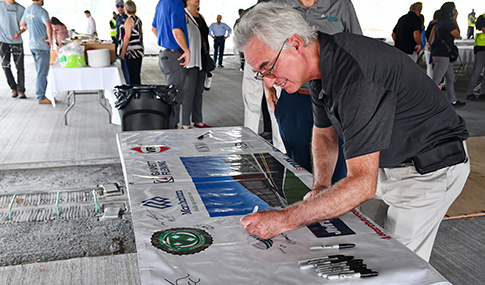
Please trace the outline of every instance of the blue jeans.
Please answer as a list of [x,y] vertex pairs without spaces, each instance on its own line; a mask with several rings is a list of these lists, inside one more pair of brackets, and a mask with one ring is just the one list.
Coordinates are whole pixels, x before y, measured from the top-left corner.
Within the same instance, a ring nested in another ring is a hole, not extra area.
[[36,84],[36,92],[37,100],[40,101],[46,99],[45,94],[47,83],[47,76],[49,71],[50,61],[50,51],[46,50],[32,49],[31,52],[34,58],[37,73]]
[[222,66],[223,61],[223,57],[225,45],[225,41],[224,37],[216,37],[216,39],[214,39],[214,62],[217,62],[217,57],[219,53],[219,55],[218,66]]
[[[288,156],[310,172],[312,172],[311,145],[313,120],[311,96],[297,93],[289,94],[286,90],[282,90],[281,95],[276,105],[275,114],[280,130],[280,134],[286,149]],[[332,179],[333,184],[346,177],[347,173],[346,163],[342,148],[343,142],[339,137],[339,153],[337,162]]]

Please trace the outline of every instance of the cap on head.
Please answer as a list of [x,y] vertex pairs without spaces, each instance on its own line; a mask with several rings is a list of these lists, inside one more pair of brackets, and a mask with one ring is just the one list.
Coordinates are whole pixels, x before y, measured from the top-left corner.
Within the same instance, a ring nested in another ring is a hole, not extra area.
[[122,0],[116,0],[115,6],[116,5],[124,5],[124,1]]

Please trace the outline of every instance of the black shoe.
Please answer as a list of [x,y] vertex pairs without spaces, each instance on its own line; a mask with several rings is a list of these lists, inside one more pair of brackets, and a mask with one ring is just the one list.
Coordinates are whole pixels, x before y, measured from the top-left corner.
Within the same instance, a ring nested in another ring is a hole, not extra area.
[[458,100],[454,103],[452,103],[452,106],[456,109],[460,108],[466,105],[466,102],[462,102]]
[[478,99],[476,95],[472,94],[473,95],[469,95],[465,98],[468,100],[473,101],[478,101]]
[[217,66],[223,68],[225,66],[221,65],[219,65]]
[[258,135],[267,140],[271,140],[272,138],[272,133],[270,132],[263,132]]

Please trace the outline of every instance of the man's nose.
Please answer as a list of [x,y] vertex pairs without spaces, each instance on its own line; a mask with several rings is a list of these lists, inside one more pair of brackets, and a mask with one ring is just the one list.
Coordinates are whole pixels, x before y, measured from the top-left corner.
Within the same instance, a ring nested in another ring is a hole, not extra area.
[[264,78],[265,83],[268,87],[272,87],[275,83],[276,79],[276,77],[266,76]]

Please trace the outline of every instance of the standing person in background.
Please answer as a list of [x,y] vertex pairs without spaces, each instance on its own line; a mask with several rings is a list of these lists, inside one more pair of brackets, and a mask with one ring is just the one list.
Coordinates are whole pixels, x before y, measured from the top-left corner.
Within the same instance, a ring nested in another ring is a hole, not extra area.
[[187,26],[189,42],[189,47],[191,55],[189,63],[187,66],[187,76],[185,80],[182,113],[182,129],[191,129],[191,119],[195,128],[210,128],[212,127],[203,123],[202,110],[204,82],[207,73],[203,70],[202,59],[202,55],[204,52],[204,48],[207,48],[208,34],[209,30],[205,21],[201,14],[198,13],[198,9],[200,0],[183,0],[186,6],[185,11],[188,19]]
[[433,64],[433,60],[431,54],[431,44],[429,43],[431,34],[433,27],[437,24],[440,11],[441,10],[436,10],[433,15],[433,19],[429,24],[425,32],[425,35],[427,43],[424,49],[425,51],[425,56],[427,68],[427,75],[431,78],[433,78],[433,69],[434,71]]
[[112,40],[112,41],[115,45],[115,50],[117,50],[117,46],[116,31],[116,12],[113,11],[113,15],[112,20],[111,18],[109,22],[110,28],[110,36]]
[[89,10],[85,10],[84,13],[87,19],[88,19],[87,30],[87,34],[91,35],[91,36],[95,37],[97,36],[96,25],[94,18],[92,17],[90,12]]
[[51,19],[51,23],[53,32],[53,39],[55,39],[57,48],[56,49],[57,53],[58,53],[61,46],[63,40],[69,38],[67,27],[57,18],[56,17],[52,17]]
[[[120,35],[120,27],[125,21],[128,17],[129,16],[125,13],[124,6],[124,1],[122,0],[116,0],[116,6],[118,13],[116,16],[116,39],[119,39]],[[120,62],[122,71],[125,81],[127,85],[130,85],[130,81],[128,69],[127,65],[125,60],[120,58]],[[118,46],[119,42],[115,44]]]
[[474,32],[476,21],[477,20],[475,16],[476,15],[474,9],[471,10],[473,11],[469,14],[468,15],[468,26],[467,35],[467,39],[474,38]]
[[129,0],[125,4],[126,12],[128,17],[124,23],[120,27],[120,38],[119,40],[121,48],[120,53],[120,58],[126,60],[129,73],[130,81],[131,85],[137,85],[141,84],[141,76],[140,78],[142,61],[144,54],[142,23],[139,17],[136,16],[136,5],[133,1]]
[[172,107],[172,111],[169,120],[169,129],[177,129],[180,115],[180,107],[183,101],[184,95],[184,88],[187,71],[186,68],[190,61],[191,57],[191,53],[189,49],[188,42],[187,20],[184,8],[183,1],[164,0],[160,0],[156,7],[154,18],[152,24],[152,32],[158,37],[158,44],[161,48],[159,55],[159,67],[164,74],[167,85],[173,85],[179,90],[176,99],[177,104]]
[[[245,63],[244,54],[243,52],[235,51],[235,54],[239,54],[240,66],[239,72],[240,71],[244,71],[244,67]],[[236,28],[238,23],[239,23],[241,17],[244,10],[245,9],[239,9],[238,12],[239,17],[235,22],[234,27],[233,25],[233,30],[234,32]]]
[[[476,28],[478,31],[475,37],[474,49],[475,59],[473,70],[470,79],[468,87],[467,95],[467,99],[473,101],[477,101],[478,99],[476,95],[474,94],[474,90],[478,83],[479,78],[485,66],[485,14],[478,16],[476,23]],[[482,78],[481,88],[479,97],[481,98],[485,97],[485,74]]]
[[24,13],[20,22],[20,26],[24,29],[28,29],[30,34],[29,41],[29,46],[34,59],[37,73],[36,84],[36,91],[37,99],[39,104],[51,104],[52,102],[45,97],[45,93],[47,85],[47,76],[49,71],[50,61],[50,50],[53,44],[52,29],[48,12],[42,8],[44,1],[42,0],[34,0],[32,5],[27,8]]
[[[25,29],[20,29],[20,24],[25,8],[13,0],[5,0],[5,2],[0,2],[0,57],[2,61],[2,69],[4,70],[8,85],[12,89],[11,94],[12,98],[18,97],[22,99],[27,98],[25,94],[25,83],[24,60],[23,42],[21,36]],[[17,70],[17,82],[16,82],[11,70],[11,66],[10,62],[11,56],[12,54]]]
[[[222,18],[222,15],[217,15],[216,22],[211,24],[209,28],[209,34],[214,40],[214,62],[218,62],[218,67],[223,67],[223,58],[225,45],[225,41],[231,33],[231,28],[226,24],[221,22]],[[219,53],[219,61],[216,60]]]
[[421,20],[418,16],[421,14],[422,6],[422,2],[417,2],[412,4],[408,13],[400,18],[397,23],[393,30],[392,35],[393,40],[395,43],[395,47],[400,49],[410,57],[416,62],[417,60],[417,53],[422,49],[421,42],[421,35],[422,25]]
[[430,37],[430,43],[432,46],[431,54],[435,63],[433,76],[433,80],[439,87],[444,75],[446,86],[446,90],[448,98],[453,107],[458,108],[465,106],[467,102],[462,102],[457,100],[454,88],[454,73],[450,59],[450,53],[448,49],[454,46],[454,39],[460,37],[460,30],[456,20],[458,13],[453,2],[447,2],[442,5],[437,25],[434,27]]

